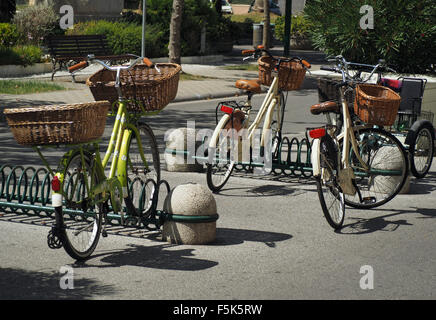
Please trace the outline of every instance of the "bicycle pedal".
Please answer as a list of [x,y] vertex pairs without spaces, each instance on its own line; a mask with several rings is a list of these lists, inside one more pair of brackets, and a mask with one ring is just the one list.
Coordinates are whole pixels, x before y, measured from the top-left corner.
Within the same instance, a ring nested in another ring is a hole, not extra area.
[[108,234],[106,230],[104,230],[100,233],[103,235],[101,236],[105,238],[108,237]]
[[371,204],[376,203],[376,198],[374,197],[366,197],[362,198],[362,203],[365,204]]
[[49,232],[47,238],[47,243],[49,248],[53,249],[57,249],[62,248],[63,244],[61,239],[58,234],[58,231],[54,228],[52,228]]

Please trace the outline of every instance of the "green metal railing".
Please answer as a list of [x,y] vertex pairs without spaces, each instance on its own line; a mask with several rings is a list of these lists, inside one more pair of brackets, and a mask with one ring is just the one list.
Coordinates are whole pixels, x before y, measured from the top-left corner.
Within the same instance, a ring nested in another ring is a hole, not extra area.
[[[0,165],[0,211],[33,216],[49,217],[54,219],[55,208],[51,206],[51,174],[45,167],[39,168],[18,166]],[[155,209],[156,203],[155,203],[151,212],[143,217],[139,217],[141,223],[136,226],[151,229],[149,225],[154,225],[154,229],[159,228],[165,221],[169,221],[191,223],[199,223],[212,222],[218,220],[218,215],[190,216],[171,214],[162,210]],[[124,215],[113,213],[109,205],[109,211],[106,216],[107,222],[113,225],[119,225],[128,224],[131,220],[138,221],[138,216],[129,216],[125,207],[123,209]],[[62,213],[72,219],[78,216],[85,218],[95,215],[92,210],[84,211],[72,209],[64,207]],[[166,181],[162,181],[155,189],[155,192],[159,193],[159,187],[164,184],[169,194],[169,186]],[[146,187],[141,189],[140,199],[146,199]],[[132,193],[132,186],[133,182],[129,182],[129,187]]]
[[[311,148],[309,140],[306,137],[300,140],[296,137],[292,138],[286,137],[282,138],[272,159],[272,166],[271,171],[275,174],[279,174],[287,176],[311,177],[313,172],[311,161]],[[178,155],[183,155],[184,160],[193,159],[190,163],[196,161],[199,163],[206,163],[211,160],[222,163],[229,162],[231,161],[228,159],[220,159],[216,157],[212,160],[208,156],[194,155],[191,154],[186,150],[167,149],[164,150],[166,154],[175,156]],[[252,159],[249,161],[238,161],[234,169],[237,171],[243,171],[250,172],[253,167],[265,167],[265,162],[257,162]]]

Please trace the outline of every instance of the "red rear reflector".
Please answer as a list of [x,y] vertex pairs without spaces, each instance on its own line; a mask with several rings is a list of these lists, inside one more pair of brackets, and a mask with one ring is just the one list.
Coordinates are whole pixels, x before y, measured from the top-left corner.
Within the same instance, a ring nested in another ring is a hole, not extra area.
[[309,131],[309,136],[314,139],[320,138],[326,135],[326,129],[324,128],[318,128]]
[[233,108],[223,105],[220,110],[223,112],[230,114],[234,113],[233,112]]
[[52,181],[52,189],[54,192],[58,192],[60,189],[60,181],[57,176],[54,176],[53,180]]

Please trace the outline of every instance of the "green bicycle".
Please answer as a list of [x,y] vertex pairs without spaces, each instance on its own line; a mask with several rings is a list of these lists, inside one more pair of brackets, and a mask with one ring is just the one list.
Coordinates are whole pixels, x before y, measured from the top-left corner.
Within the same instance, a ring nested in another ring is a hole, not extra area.
[[[96,248],[100,235],[107,236],[105,229],[107,219],[106,214],[110,211],[120,214],[122,218],[126,215],[133,219],[130,223],[135,224],[140,223],[141,219],[152,212],[153,202],[156,187],[160,181],[160,161],[156,139],[151,128],[140,118],[146,112],[130,113],[128,109],[129,100],[124,99],[121,87],[120,75],[121,71],[127,72],[142,60],[150,69],[155,66],[146,58],[138,58],[127,66],[117,66],[111,67],[90,55],[87,60],[70,68],[70,72],[85,67],[88,63],[98,63],[108,70],[116,73],[115,86],[118,94],[117,109],[116,113],[112,112],[115,118],[109,143],[103,159],[100,154],[98,140],[77,145],[63,156],[52,180],[52,205],[55,210],[56,221],[48,237],[50,247],[63,247],[72,258],[79,260],[87,259]],[[64,219],[63,211],[76,212],[73,219]],[[125,209],[121,206],[124,200]]]

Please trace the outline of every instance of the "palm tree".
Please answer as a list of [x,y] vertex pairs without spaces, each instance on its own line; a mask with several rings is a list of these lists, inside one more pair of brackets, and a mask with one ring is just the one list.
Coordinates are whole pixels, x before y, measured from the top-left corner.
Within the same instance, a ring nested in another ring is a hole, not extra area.
[[175,63],[180,64],[181,62],[181,28],[182,16],[184,4],[184,0],[173,0],[173,7],[172,11],[170,27],[169,50],[169,59],[171,63]]

